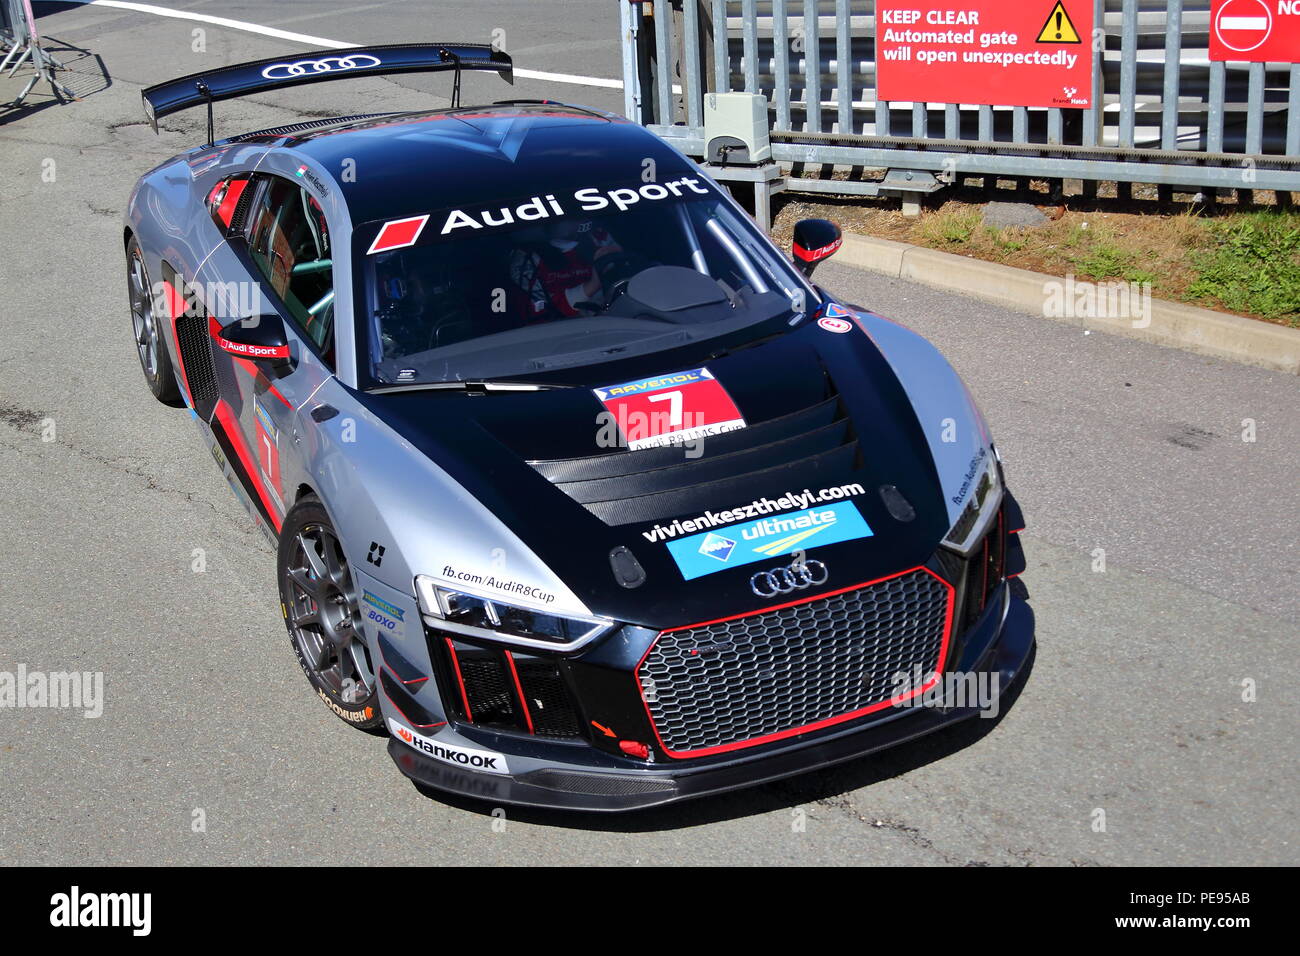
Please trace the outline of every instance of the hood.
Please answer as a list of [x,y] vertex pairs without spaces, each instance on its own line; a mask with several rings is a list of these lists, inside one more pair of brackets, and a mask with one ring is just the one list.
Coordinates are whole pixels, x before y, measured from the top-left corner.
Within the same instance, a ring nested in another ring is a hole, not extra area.
[[[531,392],[408,391],[360,396],[370,410],[496,516],[596,614],[659,629],[739,614],[782,602],[756,595],[750,581],[756,573],[786,567],[800,551],[815,565],[819,592],[851,587],[926,563],[952,523],[928,440],[902,382],[869,335],[812,322],[805,327],[691,368],[662,363],[633,382],[622,376],[566,388]],[[619,448],[622,439],[653,445],[635,419],[637,408],[661,409],[671,422],[672,390],[685,396],[684,419],[731,429],[682,446]],[[618,395],[648,397],[650,404],[618,404]],[[466,566],[483,565],[465,554]],[[442,578],[443,566],[428,571]]]

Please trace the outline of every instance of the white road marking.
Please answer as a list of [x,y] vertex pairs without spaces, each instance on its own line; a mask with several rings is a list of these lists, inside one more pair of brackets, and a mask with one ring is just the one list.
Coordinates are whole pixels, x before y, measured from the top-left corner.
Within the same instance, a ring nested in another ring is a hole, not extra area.
[[[289,31],[244,21],[124,0],[69,0],[74,3],[120,9],[163,17],[199,22],[329,49],[358,49],[362,44],[341,41]],[[623,83],[619,80],[515,68],[514,75],[521,78],[610,89],[623,89]],[[35,0],[35,2],[58,2],[58,0]]]

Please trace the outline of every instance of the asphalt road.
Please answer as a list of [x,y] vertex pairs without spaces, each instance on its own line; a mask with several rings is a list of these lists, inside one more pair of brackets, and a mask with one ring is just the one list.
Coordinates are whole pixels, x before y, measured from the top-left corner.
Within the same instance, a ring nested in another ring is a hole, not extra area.
[[[348,729],[311,695],[279,622],[272,555],[208,459],[188,415],[156,404],[142,383],[126,313],[119,214],[135,177],[198,139],[201,114],[175,116],[156,138],[140,115],[138,87],[209,66],[309,48],[286,39],[118,9],[37,2],[42,27],[73,66],[81,103],[52,107],[41,90],[28,111],[0,113],[0,582],[0,669],[103,671],[106,703],[98,720],[63,710],[0,710],[0,861],[11,863],[274,863],[1213,864],[1296,864],[1297,461],[1300,393],[1294,378],[1095,334],[829,264],[818,274],[827,285],[934,338],[966,377],[990,420],[1027,517],[1028,575],[1040,646],[1035,667],[1010,711],[875,757],[755,790],[633,816],[590,818],[511,811],[424,797],[396,772],[380,739]],[[616,7],[605,0],[434,3],[178,2],[175,7],[338,40],[385,43],[413,37],[485,40],[500,26],[519,67],[605,78],[618,77]],[[329,109],[347,113],[445,104],[448,82],[440,77],[346,83],[328,91]],[[217,105],[219,131],[265,127],[322,111],[320,88]],[[618,90],[522,79],[514,95],[549,96],[618,109]],[[502,97],[490,78],[468,77],[466,99]],[[1256,441],[1242,441],[1242,420],[1255,420]],[[0,100],[19,87],[4,79]]]

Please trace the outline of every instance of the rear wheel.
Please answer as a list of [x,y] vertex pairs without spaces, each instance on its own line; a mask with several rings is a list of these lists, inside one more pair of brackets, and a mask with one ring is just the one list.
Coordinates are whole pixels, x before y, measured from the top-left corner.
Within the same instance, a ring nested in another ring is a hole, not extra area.
[[358,593],[337,535],[320,500],[311,496],[302,499],[287,515],[280,534],[278,562],[282,609],[292,646],[309,681],[325,705],[348,724],[364,729],[378,729],[383,721],[378,702],[377,671],[362,633]]
[[142,251],[133,236],[127,246],[127,278],[134,337],[143,373],[150,390],[159,401],[171,405],[180,405],[180,393],[164,337],[158,324],[159,318],[155,314],[153,288],[147,272]]

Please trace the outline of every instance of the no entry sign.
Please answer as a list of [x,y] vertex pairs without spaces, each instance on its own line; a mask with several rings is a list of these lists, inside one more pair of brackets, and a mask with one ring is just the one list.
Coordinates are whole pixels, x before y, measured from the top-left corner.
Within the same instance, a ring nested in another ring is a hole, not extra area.
[[1087,108],[1091,105],[1093,0],[966,0],[878,0],[876,7],[876,60],[878,95],[881,100],[1023,106]]
[[1210,56],[1211,61],[1231,61],[1300,63],[1300,0],[1213,0],[1211,13]]

